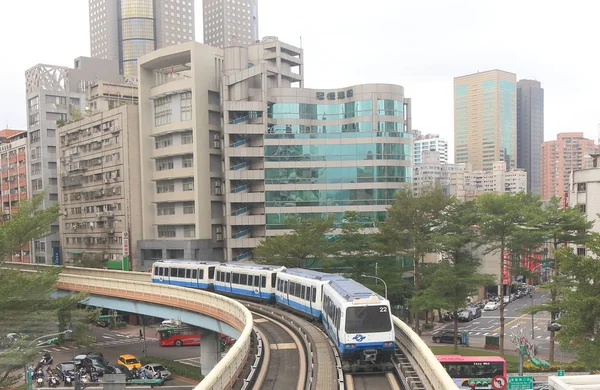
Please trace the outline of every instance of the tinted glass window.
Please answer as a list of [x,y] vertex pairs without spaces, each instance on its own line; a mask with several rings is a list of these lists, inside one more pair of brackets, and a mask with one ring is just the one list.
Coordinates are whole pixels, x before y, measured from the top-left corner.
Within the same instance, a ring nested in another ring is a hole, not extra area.
[[458,362],[454,363],[448,362],[441,363],[452,378],[491,378],[495,376],[504,376],[503,363],[499,362],[468,362],[462,363]]
[[192,279],[196,280],[197,278],[197,271],[195,268],[192,272]]
[[163,276],[163,269],[161,266],[159,269],[158,267],[159,275],[159,276]]
[[287,293],[288,291],[288,281],[284,281],[284,291],[282,292]]
[[314,287],[312,287],[312,302],[316,302],[316,288]]
[[239,284],[239,275],[240,277],[239,273],[233,273],[232,282],[234,284]]
[[221,272],[219,271],[217,271],[217,278],[215,278],[219,281],[221,281]]
[[306,299],[306,287],[303,285],[302,284],[301,291],[301,297],[303,300]]
[[159,269],[159,267],[155,267],[154,270],[154,275],[158,275]]
[[248,276],[245,274],[240,274],[240,284],[243,285],[247,285]]
[[261,286],[264,288],[266,288],[266,276],[261,276]]
[[186,269],[186,275],[185,277],[189,279],[190,277],[191,279],[191,271],[190,269]]
[[226,283],[230,283],[231,279],[231,273],[226,273]]
[[199,272],[199,279],[204,279],[204,270],[200,269]]
[[177,277],[177,268],[170,268],[171,272],[170,270],[170,276],[173,277]]
[[178,277],[180,278],[184,278],[185,276],[185,269],[181,268],[182,269],[178,269]]
[[272,273],[271,276],[271,284],[272,288],[275,288],[276,282],[276,273]]
[[209,267],[209,279],[214,279],[214,277],[215,267],[213,266],[214,267]]
[[345,329],[347,333],[385,332],[391,330],[391,319],[388,306],[368,306],[366,307],[348,307],[346,313],[346,324]]
[[249,286],[253,286],[253,282],[254,276],[252,275],[248,275],[248,280],[247,285]]

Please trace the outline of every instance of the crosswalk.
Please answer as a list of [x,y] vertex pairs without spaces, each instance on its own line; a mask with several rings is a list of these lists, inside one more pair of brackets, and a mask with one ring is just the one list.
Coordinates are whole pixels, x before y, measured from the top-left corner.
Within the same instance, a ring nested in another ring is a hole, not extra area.
[[[466,331],[471,337],[475,336],[479,336],[483,337],[488,336],[499,336],[499,333],[495,332],[487,332],[483,331],[469,330],[470,331]],[[550,336],[547,336],[539,335],[534,337],[537,340],[550,340]],[[459,328],[459,333],[462,333],[460,329]]]
[[[96,341],[92,344],[96,346],[108,347],[112,346],[142,343],[143,341],[136,336],[128,335],[115,332],[108,333],[104,333],[96,337]],[[80,349],[80,347],[76,345],[67,346],[51,345],[38,346],[38,348],[42,350],[46,350],[52,352],[58,352],[67,351],[75,349]]]

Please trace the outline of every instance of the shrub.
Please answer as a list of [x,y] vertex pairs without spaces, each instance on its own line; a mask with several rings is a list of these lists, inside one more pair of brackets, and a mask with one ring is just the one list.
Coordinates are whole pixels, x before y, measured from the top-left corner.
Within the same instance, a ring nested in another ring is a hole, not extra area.
[[161,364],[165,367],[170,371],[172,375],[176,375],[200,382],[205,378],[200,371],[200,367],[196,367],[167,359],[148,356],[146,357],[140,357],[139,359],[143,366],[144,365],[152,363],[157,363]]
[[555,372],[559,370],[563,370],[569,372],[587,372],[590,370],[579,364],[573,363],[562,364],[560,365],[555,364],[548,367],[540,367],[535,365],[530,361],[528,361],[523,364],[524,371],[529,372]]

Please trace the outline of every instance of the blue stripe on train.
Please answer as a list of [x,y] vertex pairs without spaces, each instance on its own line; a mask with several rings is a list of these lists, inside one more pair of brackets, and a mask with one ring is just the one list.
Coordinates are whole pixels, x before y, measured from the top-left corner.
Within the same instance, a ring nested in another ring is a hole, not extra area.
[[228,293],[238,295],[264,299],[269,300],[273,298],[274,294],[270,292],[266,292],[260,291],[259,293],[255,293],[254,290],[250,290],[246,289],[232,287],[219,285],[215,284],[214,286],[214,290],[220,292]]
[[289,303],[288,304],[288,299],[282,298],[278,296],[276,296],[276,298],[277,302],[283,304],[299,311],[301,311],[306,313],[316,318],[321,318],[321,311],[306,305],[296,302],[291,299],[289,299]]
[[213,283],[209,283],[190,281],[173,280],[165,279],[161,280],[157,278],[152,278],[153,283],[173,285],[185,287],[190,287],[204,289],[208,289],[210,285],[211,287]]

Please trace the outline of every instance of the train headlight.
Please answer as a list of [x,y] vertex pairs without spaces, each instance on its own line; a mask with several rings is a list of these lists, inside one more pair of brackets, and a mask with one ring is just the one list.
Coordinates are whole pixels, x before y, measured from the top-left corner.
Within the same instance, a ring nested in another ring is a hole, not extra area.
[[346,348],[349,349],[355,349],[356,345],[355,347],[355,344],[346,344]]

